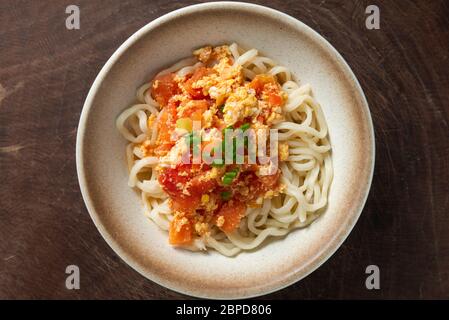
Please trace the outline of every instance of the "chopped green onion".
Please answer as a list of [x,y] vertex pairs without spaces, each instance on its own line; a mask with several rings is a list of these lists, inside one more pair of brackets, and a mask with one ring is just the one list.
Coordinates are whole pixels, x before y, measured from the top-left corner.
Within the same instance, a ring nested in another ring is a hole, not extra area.
[[233,161],[236,162],[237,150],[237,141],[235,137],[233,140]]
[[235,128],[231,125],[227,127],[222,130],[223,137],[224,136],[225,136],[226,129],[227,130],[232,130]]
[[223,104],[218,107],[219,111],[223,112],[224,110],[224,106],[226,105]]
[[[226,130],[231,129],[233,130],[234,128],[232,125],[222,130],[223,137],[222,144],[222,153],[225,154],[226,154],[226,134]],[[237,143],[236,137],[231,137],[232,139],[232,158],[235,163],[236,160],[236,141]],[[231,144],[231,142],[228,143]]]
[[214,167],[223,167],[224,165],[224,161],[221,159],[214,159],[211,164]]
[[225,177],[229,177],[233,179],[237,176],[237,172],[233,171],[230,171],[225,173]]
[[232,170],[225,173],[223,177],[222,181],[224,185],[230,185],[237,176],[239,170],[238,167],[237,167]]
[[232,184],[233,178],[226,176],[224,176],[222,181],[224,185],[228,185]]
[[243,131],[245,131],[249,129],[250,127],[250,123],[246,123],[244,124],[239,128]]
[[221,193],[221,198],[224,200],[228,200],[230,199],[232,194],[231,193],[230,191],[224,191],[222,192]]

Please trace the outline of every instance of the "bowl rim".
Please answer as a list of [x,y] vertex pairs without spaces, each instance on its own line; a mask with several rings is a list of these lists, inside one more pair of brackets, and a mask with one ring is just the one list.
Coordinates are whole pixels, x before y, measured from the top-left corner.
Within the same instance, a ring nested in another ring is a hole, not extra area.
[[[322,36],[316,31],[298,19],[278,10],[262,5],[243,2],[219,1],[191,5],[169,12],[151,21],[135,32],[122,43],[105,63],[96,77],[90,89],[83,105],[77,130],[76,145],[76,166],[78,181],[83,200],[90,216],[101,235],[113,251],[132,268],[147,279],[161,286],[182,294],[189,296],[210,299],[243,299],[263,296],[283,289],[303,279],[319,268],[323,264],[338,250],[354,228],[362,212],[367,200],[373,179],[375,163],[375,134],[371,114],[365,94],[358,80],[347,62],[335,48]],[[113,66],[125,51],[151,30],[155,29],[161,24],[171,20],[182,14],[190,14],[200,9],[221,9],[226,8],[235,10],[244,9],[276,16],[285,20],[299,28],[309,33],[330,51],[341,64],[361,99],[360,103],[365,110],[372,151],[368,179],[366,183],[366,190],[355,213],[352,222],[346,226],[332,244],[325,248],[315,261],[311,262],[309,268],[303,273],[293,277],[287,282],[249,294],[231,297],[222,295],[208,295],[192,292],[187,289],[166,283],[141,268],[117,243],[101,222],[88,189],[86,176],[84,168],[84,139],[87,119],[97,93],[105,77]]]

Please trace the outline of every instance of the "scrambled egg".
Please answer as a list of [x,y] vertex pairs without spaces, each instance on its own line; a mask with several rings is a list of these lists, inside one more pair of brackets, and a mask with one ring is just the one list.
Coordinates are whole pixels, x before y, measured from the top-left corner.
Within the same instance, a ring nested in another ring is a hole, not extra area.
[[202,122],[203,128],[210,128],[212,125],[213,120],[213,116],[215,113],[215,111],[210,109],[206,111],[205,111],[202,116]]
[[181,162],[183,156],[187,154],[188,154],[188,149],[184,139],[178,139],[176,143],[165,156],[161,157],[160,156],[159,163],[160,161],[160,166],[164,167],[165,166],[170,166],[173,168],[175,168],[177,164]]
[[202,222],[199,222],[195,223],[195,230],[198,234],[199,236],[203,236],[209,233],[209,224],[207,223]]
[[[186,155],[190,155],[190,148],[182,136],[191,133],[196,127],[188,125],[189,119],[197,122],[201,121],[201,147],[203,152],[207,150],[217,152],[207,147],[223,146],[223,129],[230,126],[255,130],[268,130],[274,124],[284,120],[282,108],[287,99],[287,94],[282,89],[275,76],[268,74],[262,74],[251,80],[245,79],[242,66],[235,64],[228,46],[213,47],[207,46],[193,52],[202,65],[192,73],[180,76],[176,75],[172,78],[175,84],[157,80],[153,81],[153,89],[160,93],[161,97],[170,99],[171,112],[168,118],[172,124],[158,132],[171,133],[163,135],[165,140],[179,138],[174,146],[163,156],[159,157],[159,164],[156,169],[159,174],[177,167]],[[184,199],[194,199],[182,204],[190,215],[178,211],[174,212],[174,223],[169,227],[179,234],[185,225],[190,226],[196,236],[204,237],[211,233],[211,227],[216,226],[227,233],[237,227],[246,207],[261,207],[264,199],[276,197],[286,188],[279,182],[277,159],[266,163],[240,165],[238,173],[232,177],[233,168],[228,166],[201,165],[199,171],[181,171],[169,176],[176,188],[174,192],[179,193]],[[281,162],[289,159],[289,146],[285,141],[278,144],[278,158]],[[146,155],[153,153],[157,154],[149,140],[141,143],[141,152]],[[148,127],[151,128],[157,121],[153,115],[148,118]],[[237,217],[231,215],[240,209],[235,203],[239,204],[243,208],[242,215]],[[172,240],[183,244],[184,238]],[[173,198],[170,198],[170,207],[173,207]],[[231,183],[225,182],[231,176]],[[225,207],[225,214],[219,214]],[[191,215],[192,209],[195,214]]]
[[289,155],[289,144],[288,146],[287,142],[283,142],[278,145],[279,152],[279,159],[282,161],[286,161],[288,159]]
[[220,106],[231,93],[243,83],[243,71],[241,66],[239,65],[234,66],[228,57],[223,57],[213,68],[215,73],[205,76],[193,84],[192,88],[202,89],[204,95],[208,95],[215,100],[215,106]]
[[258,101],[255,95],[246,87],[239,87],[227,98],[223,111],[224,117],[224,121],[227,126],[233,125],[238,121],[251,116],[257,112]]
[[193,52],[193,55],[197,57],[198,60],[204,63],[206,63],[213,59],[214,60],[219,60],[223,58],[228,57],[232,54],[231,53],[228,46],[227,45],[223,45],[223,46],[214,47],[208,46],[198,49]]
[[213,167],[212,169],[206,172],[206,174],[200,177],[200,181],[206,181],[216,179],[222,175],[224,169],[222,168]]
[[216,224],[218,227],[222,227],[224,225],[225,221],[225,220],[224,216],[219,216],[217,219]]

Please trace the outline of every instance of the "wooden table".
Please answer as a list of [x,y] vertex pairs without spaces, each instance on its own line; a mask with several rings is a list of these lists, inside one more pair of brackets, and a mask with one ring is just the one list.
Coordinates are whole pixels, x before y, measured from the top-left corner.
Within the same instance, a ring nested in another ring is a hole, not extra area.
[[[125,39],[150,21],[170,11],[191,4],[196,1],[101,1],[97,0],[57,1],[31,1],[1,0],[0,6],[0,219],[0,298],[187,298],[149,281],[133,270],[111,250],[96,229],[85,208],[78,185],[75,166],[75,137],[81,109],[90,86],[103,64]],[[370,195],[359,221],[350,236],[332,258],[307,278],[285,289],[263,297],[277,299],[333,298],[449,298],[449,19],[448,1],[295,1],[277,0],[258,2],[290,14],[312,27],[331,42],[349,63],[362,85],[370,106],[376,133],[376,167]],[[371,264],[379,265],[381,275],[381,289],[368,291],[365,287],[365,267]],[[78,4],[81,11],[81,30],[66,30],[66,5]],[[65,268],[71,264],[78,265],[81,271],[81,290],[67,290]],[[380,30],[367,30],[365,9],[371,3],[380,7]]]

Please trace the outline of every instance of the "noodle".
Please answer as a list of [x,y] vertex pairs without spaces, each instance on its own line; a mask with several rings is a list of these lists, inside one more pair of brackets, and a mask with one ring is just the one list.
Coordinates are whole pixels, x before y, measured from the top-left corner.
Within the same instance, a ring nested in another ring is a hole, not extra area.
[[[260,56],[256,49],[244,51],[234,43],[229,46],[234,63],[243,66],[243,76],[249,81],[259,74],[266,73],[277,77],[288,97],[282,110],[286,120],[272,126],[278,130],[278,141],[287,143],[289,147],[289,157],[280,163],[281,181],[285,188],[282,193],[270,199],[265,199],[259,208],[248,208],[240,223],[240,227],[228,235],[216,227],[205,237],[196,239],[187,248],[193,250],[203,250],[211,248],[226,256],[233,256],[244,250],[253,250],[259,247],[267,238],[284,236],[295,229],[306,227],[319,217],[326,205],[333,174],[331,155],[331,146],[327,138],[328,130],[322,109],[313,96],[310,85],[299,85],[292,78],[291,72],[285,67],[276,65],[274,61],[266,57]],[[117,128],[124,138],[129,141],[126,151],[129,173],[128,185],[140,190],[146,216],[163,230],[168,230],[170,222],[173,218],[168,197],[159,184],[155,166],[159,164],[159,157],[146,157],[137,146],[145,140],[154,142],[158,134],[156,125],[148,126],[149,118],[153,117],[158,121],[161,115],[159,104],[149,95],[150,84],[146,83],[137,90],[137,99],[138,103],[123,111],[116,121]],[[192,58],[188,58],[159,73],[161,75],[173,72],[180,76],[191,74],[204,64]]]

